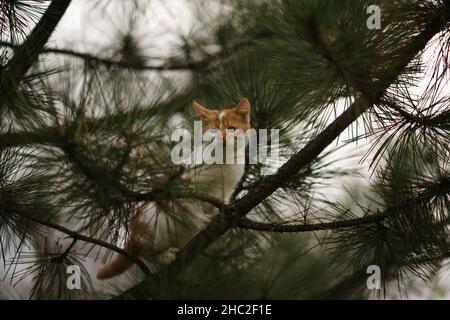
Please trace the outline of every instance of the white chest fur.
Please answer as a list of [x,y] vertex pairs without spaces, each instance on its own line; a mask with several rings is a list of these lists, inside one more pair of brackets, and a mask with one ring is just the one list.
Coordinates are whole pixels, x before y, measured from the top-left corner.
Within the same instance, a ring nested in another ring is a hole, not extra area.
[[215,197],[225,203],[228,203],[230,197],[236,185],[241,178],[244,172],[244,164],[215,164],[213,165],[205,166],[195,169],[192,181],[198,186],[198,190],[206,193],[211,196]]
[[[148,212],[147,216],[152,233],[152,238],[150,242],[144,244],[145,250],[144,255],[151,261],[155,261],[155,257],[171,248],[182,248],[200,231],[204,228],[219,211],[214,207],[196,204],[195,201],[183,200],[179,207],[174,207],[174,211],[168,212],[168,210],[158,210],[156,205]],[[233,192],[236,185],[244,174],[244,164],[215,164],[213,165],[205,165],[191,170],[188,174],[194,189],[214,197],[226,203],[228,202]]]
[[[192,200],[184,200],[171,208],[158,209],[156,205],[146,214],[150,222],[150,228],[152,231],[152,238],[150,242],[144,245],[146,248],[146,255],[148,259],[154,261],[155,256],[171,248],[182,248],[200,231],[204,228],[218,212],[217,208],[199,203]],[[191,182],[190,189],[209,195],[216,198],[225,203],[228,203],[236,185],[240,180],[244,172],[245,165],[243,159],[243,153],[236,152],[234,153],[225,153],[224,163],[211,164],[195,165],[191,166],[186,174],[186,179]],[[226,159],[231,155],[232,159]]]

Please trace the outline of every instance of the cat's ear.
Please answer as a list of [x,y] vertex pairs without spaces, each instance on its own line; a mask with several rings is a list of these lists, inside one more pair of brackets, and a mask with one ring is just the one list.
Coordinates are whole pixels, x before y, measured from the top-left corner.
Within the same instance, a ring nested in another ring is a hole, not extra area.
[[197,115],[202,117],[206,117],[211,114],[212,111],[207,108],[201,104],[194,100],[192,104],[195,110]]
[[240,100],[235,109],[235,112],[243,118],[247,123],[248,125],[250,122],[250,104],[247,98],[244,98]]

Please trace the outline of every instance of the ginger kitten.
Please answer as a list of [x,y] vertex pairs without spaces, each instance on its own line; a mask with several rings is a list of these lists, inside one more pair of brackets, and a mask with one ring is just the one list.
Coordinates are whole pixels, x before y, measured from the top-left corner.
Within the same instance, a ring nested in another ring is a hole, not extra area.
[[[188,200],[182,202],[186,209],[180,219],[168,212],[163,212],[154,203],[140,209],[129,225],[129,236],[123,248],[132,255],[138,257],[143,257],[151,263],[170,263],[175,259],[177,251],[184,246],[200,231],[205,227],[217,213],[217,209],[205,204],[198,205]],[[219,110],[210,109],[194,101],[193,106],[197,115],[202,119],[203,134],[212,128],[219,133],[220,139],[215,140],[215,143],[219,143],[223,146],[232,143],[234,138],[244,135],[246,130],[250,128],[250,103],[245,97],[234,108]],[[235,159],[226,159],[223,164],[215,164],[192,168],[187,172],[187,178],[195,185],[199,185],[209,195],[217,198],[227,203],[236,185],[244,173],[244,164],[237,164],[238,153],[234,152],[231,156]],[[117,255],[111,262],[99,268],[97,275],[97,279],[106,279],[114,277],[124,272],[131,267],[133,263],[122,255]],[[224,152],[225,158],[230,156]]]

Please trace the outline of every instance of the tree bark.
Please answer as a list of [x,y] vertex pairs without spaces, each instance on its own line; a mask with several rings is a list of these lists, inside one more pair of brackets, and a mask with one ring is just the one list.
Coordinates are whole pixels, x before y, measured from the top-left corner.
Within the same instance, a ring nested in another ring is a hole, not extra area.
[[14,54],[7,64],[6,69],[2,76],[0,86],[0,96],[14,92],[15,92],[18,86],[23,79],[30,68],[36,61],[39,55],[53,32],[66,11],[72,0],[53,0],[42,17],[23,44],[16,48]]

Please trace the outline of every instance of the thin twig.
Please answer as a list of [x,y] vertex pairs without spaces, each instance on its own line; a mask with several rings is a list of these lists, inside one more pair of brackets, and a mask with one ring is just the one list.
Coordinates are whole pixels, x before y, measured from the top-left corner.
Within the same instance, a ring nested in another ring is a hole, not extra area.
[[77,241],[77,239],[73,237],[72,236],[73,241],[72,242],[66,249],[63,253],[62,256],[66,256],[72,249],[76,243]]

